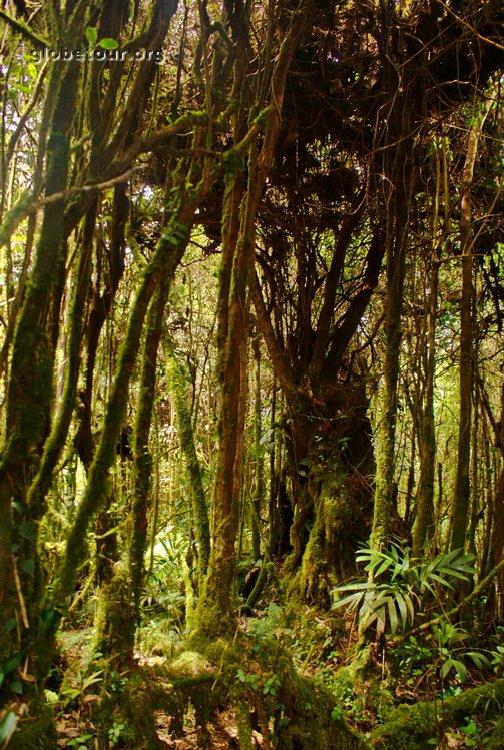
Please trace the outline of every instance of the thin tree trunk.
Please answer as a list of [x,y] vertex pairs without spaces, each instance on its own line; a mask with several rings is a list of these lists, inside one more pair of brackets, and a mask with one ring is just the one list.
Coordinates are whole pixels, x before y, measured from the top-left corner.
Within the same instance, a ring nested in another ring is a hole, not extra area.
[[469,520],[470,496],[470,466],[473,378],[473,337],[474,319],[473,251],[474,239],[472,225],[472,203],[471,188],[482,126],[489,109],[489,104],[484,116],[469,129],[466,153],[462,179],[462,188],[460,228],[460,235],[462,274],[460,333],[459,390],[459,426],[457,450],[457,461],[451,521],[450,550],[454,550],[465,546]]
[[[417,497],[415,522],[412,531],[412,546],[414,556],[420,556],[425,545],[432,539],[434,532],[434,499],[436,444],[434,405],[436,330],[440,260],[438,243],[434,240],[430,259],[429,286],[427,305],[427,346],[424,359],[425,365],[425,393],[421,409],[421,417],[419,434],[420,476]],[[434,211],[431,234],[434,239],[438,225],[440,200],[442,188],[442,171],[438,148],[436,154],[436,187]]]
[[164,347],[165,355],[165,368],[171,393],[174,400],[180,448],[185,460],[185,470],[191,498],[192,515],[194,520],[195,538],[198,550],[198,585],[200,589],[207,570],[210,553],[210,532],[206,497],[202,479],[201,469],[196,451],[189,407],[188,407],[185,381],[179,365],[175,357],[173,341],[165,337]]
[[[145,270],[132,305],[124,341],[120,351],[115,375],[106,408],[101,436],[89,472],[85,490],[73,524],[68,534],[64,557],[60,568],[55,595],[61,600],[71,592],[79,567],[85,558],[86,551],[83,543],[89,522],[99,509],[107,488],[109,470],[115,458],[117,445],[126,410],[129,380],[138,354],[145,317],[152,297],[161,280],[171,282],[188,240],[198,200],[185,194],[178,209],[160,239],[155,252]],[[180,237],[175,245],[175,237]]]
[[[20,566],[25,559],[37,563],[37,534],[42,502],[38,493],[33,494],[34,508],[28,506],[27,494],[30,482],[39,467],[39,453],[49,432],[53,393],[53,368],[57,331],[53,325],[61,293],[59,288],[65,272],[66,251],[62,223],[63,201],[58,201],[45,207],[35,258],[14,338],[7,396],[6,435],[0,466],[0,589],[3,593],[1,617],[3,623],[16,617],[17,604],[22,604],[22,614],[19,631],[26,646],[35,636],[38,611],[35,603],[40,599],[41,591],[33,595],[33,577],[25,572],[19,575]],[[47,194],[59,193],[66,187],[70,158],[69,145],[79,78],[79,64],[68,63],[62,76],[57,73],[57,65],[50,81],[46,108],[54,108],[47,148],[47,166],[45,184]],[[17,638],[18,628],[8,630],[2,627],[0,634],[0,652],[5,656],[18,649]],[[11,550],[14,543],[18,549],[19,565]]]
[[157,353],[162,334],[164,315],[171,280],[168,276],[162,279],[153,296],[147,313],[145,339],[142,352],[140,380],[138,393],[136,418],[133,435],[133,485],[127,571],[121,566],[115,566],[111,573],[101,585],[96,626],[98,650],[106,656],[121,660],[133,655],[136,628],[139,619],[140,603],[144,572],[144,559],[147,535],[147,519],[150,502],[152,459],[149,447],[149,439],[155,395]]
[[261,531],[260,527],[261,519],[261,513],[264,502],[265,487],[264,484],[264,457],[262,453],[263,447],[261,444],[262,432],[262,405],[261,382],[261,356],[260,343],[258,337],[254,337],[252,344],[256,363],[255,380],[254,422],[255,434],[254,444],[255,448],[255,470],[254,493],[251,501],[252,505],[251,509],[252,513],[251,525],[252,527],[252,545],[254,560],[259,560],[261,556]]
[[398,395],[399,363],[401,336],[402,303],[405,272],[405,263],[408,222],[408,186],[398,181],[395,187],[396,195],[389,195],[390,202],[396,208],[389,207],[387,211],[386,290],[385,315],[385,336],[386,344],[384,370],[383,401],[383,413],[379,444],[376,487],[373,522],[371,537],[371,546],[376,549],[380,549],[385,545],[388,534],[391,511],[394,505],[396,492],[395,481],[396,430]]
[[[204,590],[199,602],[198,625],[200,632],[210,635],[234,630],[234,619],[231,598],[231,584],[236,570],[235,547],[238,522],[244,427],[246,405],[248,316],[250,299],[249,289],[253,279],[255,252],[255,219],[262,191],[269,173],[280,131],[282,107],[288,70],[299,38],[309,15],[312,0],[304,0],[292,18],[273,69],[270,86],[270,103],[265,113],[265,131],[260,153],[254,141],[249,147],[247,188],[238,215],[236,204],[243,178],[240,171],[229,184],[224,214],[222,261],[232,259],[232,271],[221,264],[218,331],[219,359],[218,370],[221,398],[218,425],[219,442],[214,493],[212,550]],[[238,66],[235,85],[243,86],[245,82]],[[236,116],[237,130],[241,131],[244,115],[243,111]],[[229,283],[222,283],[222,274],[228,274]]]

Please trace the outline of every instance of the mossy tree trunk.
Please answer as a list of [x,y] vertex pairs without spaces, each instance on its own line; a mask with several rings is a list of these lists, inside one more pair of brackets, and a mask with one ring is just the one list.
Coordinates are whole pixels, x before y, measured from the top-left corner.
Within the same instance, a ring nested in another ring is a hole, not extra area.
[[409,213],[412,207],[413,183],[413,171],[411,119],[414,106],[407,80],[416,75],[411,64],[404,67],[398,79],[396,69],[387,57],[387,52],[390,42],[388,31],[388,9],[383,6],[380,38],[385,76],[390,92],[396,92],[385,139],[388,145],[383,164],[385,176],[380,197],[379,220],[384,228],[386,248],[386,287],[384,332],[385,338],[382,397],[382,415],[377,455],[377,467],[373,522],[371,534],[371,546],[379,550],[386,544],[389,531],[390,519],[396,500],[395,470],[396,460],[396,435],[401,342],[404,281],[406,273],[406,254],[409,231]]
[[[64,203],[62,198],[45,207],[33,264],[14,336],[8,384],[5,436],[0,467],[0,589],[4,592],[1,606],[0,649],[2,660],[16,652],[31,648],[37,637],[41,591],[34,591],[34,582],[41,587],[42,580],[39,574],[37,544],[38,524],[45,510],[43,489],[47,484],[46,479],[53,467],[54,450],[61,446],[60,433],[64,429],[75,383],[67,382],[65,403],[40,467],[39,455],[50,431],[53,402],[53,367],[58,330],[59,310],[65,274],[66,252],[62,220]],[[44,116],[51,121],[46,152],[45,190],[47,195],[62,193],[66,189],[70,160],[70,145],[80,73],[78,64],[70,63],[62,69],[54,68],[49,80]],[[82,290],[77,283],[73,303],[73,313],[78,316]],[[78,323],[74,317],[72,335],[77,337],[68,344],[78,347]],[[38,486],[29,499],[29,487],[39,467],[41,471],[36,480]]]
[[[450,230],[451,223],[449,208],[447,155],[445,138],[440,137],[434,149],[434,165],[435,187],[431,225],[431,239],[430,258],[426,259],[428,272],[428,289],[424,327],[428,344],[420,354],[420,363],[424,374],[423,400],[419,407],[418,441],[420,464],[420,473],[416,504],[416,513],[412,531],[412,549],[415,556],[421,556],[425,545],[431,541],[434,535],[434,498],[436,443],[434,403],[436,336],[441,240],[437,237],[440,227],[442,239]],[[444,216],[441,215],[441,205],[444,205]]]
[[[327,472],[328,483],[334,487],[332,470],[342,468],[347,475],[343,495],[350,491],[356,504],[349,520],[354,528],[366,526],[364,507],[370,508],[371,477],[374,473],[374,461],[369,422],[366,415],[368,401],[365,391],[365,375],[347,378],[345,368],[350,344],[378,281],[384,250],[380,227],[376,229],[362,255],[362,283],[352,290],[352,296],[345,312],[336,324],[334,315],[339,285],[344,283],[342,271],[346,254],[351,252],[352,241],[366,211],[366,201],[362,191],[357,191],[341,222],[324,288],[321,307],[315,304],[315,293],[319,288],[316,277],[312,277],[312,298],[302,302],[304,308],[314,306],[309,315],[317,316],[317,326],[307,334],[301,327],[289,338],[290,346],[288,351],[282,334],[272,320],[277,315],[269,312],[257,278],[254,289],[254,299],[259,329],[266,343],[272,364],[286,403],[285,416],[286,489],[285,498],[294,513],[289,534],[293,550],[288,559],[289,570],[296,570],[301,563],[312,530],[317,525],[318,499]],[[339,539],[338,566],[352,558],[355,539],[351,533]],[[318,555],[320,561],[333,555],[324,542],[324,551]],[[281,287],[286,281],[280,276],[274,287]],[[305,568],[313,570],[313,557]],[[301,336],[310,339],[303,343]]]
[[[387,250],[387,284],[385,333],[386,343],[383,383],[382,404],[383,414],[378,446],[377,473],[371,546],[379,550],[386,544],[392,511],[396,502],[395,471],[396,448],[395,443],[397,416],[398,382],[401,333],[402,293],[405,273],[404,264],[405,257],[404,236],[399,235],[397,244],[390,238]],[[404,224],[400,233],[405,231]]]
[[265,489],[264,462],[263,447],[261,443],[263,430],[262,421],[261,363],[260,340],[255,336],[252,341],[255,363],[254,414],[254,452],[255,470],[253,495],[251,499],[251,514],[252,546],[253,556],[256,561],[261,558],[261,514],[264,503]]
[[451,550],[465,547],[468,530],[471,488],[470,483],[471,431],[474,371],[473,352],[474,320],[474,251],[473,212],[471,191],[481,129],[489,109],[489,104],[486,111],[469,129],[465,159],[462,177],[462,194],[460,206],[460,244],[461,248],[462,280],[460,315],[459,405],[459,424],[457,450],[457,461],[453,503],[450,522],[451,526],[449,545]]
[[[124,340],[120,350],[115,374],[106,407],[100,439],[89,471],[85,490],[67,539],[55,596],[62,600],[71,592],[80,566],[86,556],[85,537],[90,521],[99,509],[108,483],[108,472],[115,459],[117,446],[125,417],[129,382],[140,346],[145,319],[152,297],[161,283],[169,286],[186,246],[194,218],[194,213],[199,202],[198,193],[206,192],[208,185],[201,182],[199,188],[181,189],[171,217],[158,242],[155,252],[144,270],[131,306]],[[188,179],[196,177],[190,171]]]
[[[240,141],[247,144],[248,158],[246,187],[244,183],[243,165],[238,161],[227,177],[222,230],[222,256],[218,310],[218,380],[220,392],[218,427],[218,448],[213,505],[212,546],[208,571],[198,610],[198,628],[201,633],[212,635],[221,632],[229,633],[234,630],[235,620],[232,603],[232,584],[236,570],[235,547],[239,516],[244,428],[247,392],[248,317],[250,297],[250,286],[253,279],[255,255],[255,225],[258,206],[272,163],[280,131],[282,106],[289,67],[312,4],[311,0],[304,0],[291,17],[284,33],[279,52],[270,71],[271,61],[267,60],[260,94],[250,109],[253,116],[258,116],[267,94],[269,100],[267,108],[249,130],[243,141],[250,104],[245,99],[249,96],[244,65],[247,58],[247,44],[243,37],[238,50],[233,88],[233,94],[239,110],[234,116],[234,142],[241,148]],[[264,126],[264,137],[259,151],[255,135],[260,126]],[[268,24],[274,24],[273,18],[269,17]]]
[[135,425],[133,432],[133,482],[130,517],[127,526],[129,544],[127,560],[121,561],[112,567],[109,574],[101,583],[96,622],[96,649],[120,665],[133,656],[136,630],[139,621],[141,592],[144,578],[144,562],[150,501],[152,459],[149,447],[149,438],[156,391],[156,371],[158,349],[162,334],[165,309],[170,288],[171,276],[161,279],[150,303],[146,318],[144,342],[141,354],[141,366]]
[[190,412],[187,401],[186,385],[184,377],[176,358],[173,342],[166,337],[164,344],[165,356],[165,368],[170,389],[174,400],[180,449],[185,461],[185,467],[191,500],[191,508],[194,521],[195,536],[198,552],[197,572],[198,588],[200,588],[207,570],[210,553],[210,534],[206,495],[203,485],[201,470],[196,450]]
[[439,259],[433,258],[430,273],[430,288],[428,302],[427,324],[428,328],[426,353],[422,357],[424,364],[425,390],[423,401],[419,408],[419,435],[420,473],[416,504],[416,513],[412,531],[412,549],[415,556],[421,555],[425,545],[431,541],[434,535],[434,497],[436,442],[435,427],[434,402],[435,339],[435,335],[439,263]]

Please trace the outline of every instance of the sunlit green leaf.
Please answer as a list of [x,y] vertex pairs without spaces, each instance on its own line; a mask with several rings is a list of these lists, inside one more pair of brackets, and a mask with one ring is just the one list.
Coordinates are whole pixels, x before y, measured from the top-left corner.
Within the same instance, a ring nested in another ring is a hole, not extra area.
[[85,31],[85,35],[88,42],[92,44],[96,44],[98,37],[98,33],[95,27],[86,27]]
[[98,42],[98,46],[106,50],[114,50],[118,48],[119,44],[115,39],[106,37],[107,38],[103,38]]

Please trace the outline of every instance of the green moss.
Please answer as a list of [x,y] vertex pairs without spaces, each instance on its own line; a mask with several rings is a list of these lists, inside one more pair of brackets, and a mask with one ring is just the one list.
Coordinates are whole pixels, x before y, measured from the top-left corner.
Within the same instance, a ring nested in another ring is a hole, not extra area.
[[[501,716],[504,703],[504,678],[493,683],[469,690],[460,695],[429,703],[419,703],[413,706],[403,705],[393,712],[387,722],[371,732],[373,745],[388,750],[424,750],[429,739],[437,737],[449,728],[464,725],[467,716],[474,716],[478,721],[490,719],[494,716]],[[497,738],[500,730],[497,724]],[[495,748],[503,746],[494,743]]]
[[288,696],[282,695],[283,700],[291,698],[290,704],[286,704],[287,709],[285,719],[285,725],[278,729],[278,746],[285,750],[311,750],[315,748],[319,750],[331,750],[336,747],[340,750],[363,750],[366,746],[363,740],[351,731],[342,720],[334,713],[335,705],[334,696],[322,686],[317,684],[312,679],[297,676],[294,695]]
[[346,530],[352,525],[355,511],[352,505],[342,472],[336,469],[330,471],[325,475],[319,495],[315,503],[315,521],[303,556],[301,568],[294,584],[302,598],[317,602],[324,608],[331,602],[330,591],[338,582],[335,568],[338,540],[346,537]]
[[256,746],[255,742],[252,741],[252,729],[250,719],[249,707],[246,701],[237,701],[235,708],[235,715],[238,732],[240,750],[253,750]]
[[165,353],[166,373],[174,399],[177,418],[178,434],[185,461],[185,469],[190,490],[196,537],[199,552],[198,563],[198,581],[201,585],[207,569],[210,555],[210,534],[206,500],[200,467],[195,445],[190,412],[187,401],[186,382],[180,367],[175,357],[173,341],[165,339]]
[[117,733],[117,740],[114,747],[135,748],[135,750],[152,750],[159,747],[159,741],[156,731],[154,716],[155,710],[162,710],[174,717],[180,717],[181,707],[177,695],[159,681],[155,681],[146,672],[138,671],[131,672],[119,690],[111,682],[109,686],[105,680],[101,704],[99,708],[96,722],[99,734],[108,748],[111,733],[115,729]]
[[213,668],[209,661],[200,652],[188,650],[184,651],[169,662],[168,669],[170,673],[176,676],[181,676],[196,675],[202,672],[211,672]]
[[245,169],[245,161],[243,155],[237,153],[235,149],[231,148],[222,155],[221,164],[223,172],[228,175],[232,175]]
[[388,750],[423,750],[426,746],[427,741],[436,735],[436,716],[433,704],[420,704],[415,706],[399,707],[391,719],[372,733],[373,745]]
[[366,744],[346,726],[335,710],[336,700],[333,694],[323,685],[310,678],[299,676],[291,657],[278,640],[263,633],[249,635],[239,632],[232,638],[213,639],[194,634],[190,637],[187,649],[166,665],[165,677],[184,705],[191,704],[194,708],[201,739],[206,737],[206,724],[217,711],[227,710],[234,714],[238,732],[240,750],[251,750],[253,719],[259,724],[260,730],[270,743],[283,750],[333,750],[365,750]]
[[110,582],[102,584],[100,591],[95,621],[96,631],[96,649],[107,657],[120,660],[129,655],[131,644],[134,640],[135,620],[129,595],[129,582],[127,572],[125,568],[118,566]]
[[261,127],[265,127],[267,123],[268,118],[273,106],[269,105],[261,111],[259,113],[255,118],[255,122]]
[[486,745],[487,750],[502,750],[504,747],[504,716],[496,721],[494,727],[487,744]]

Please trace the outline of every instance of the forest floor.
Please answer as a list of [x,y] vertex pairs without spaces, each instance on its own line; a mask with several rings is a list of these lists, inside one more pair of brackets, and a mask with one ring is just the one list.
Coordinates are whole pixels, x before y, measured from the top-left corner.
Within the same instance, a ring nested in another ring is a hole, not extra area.
[[[428,738],[411,745],[387,744],[389,740],[379,740],[381,729],[391,719],[396,722],[396,708],[402,704],[404,711],[414,711],[418,703],[437,711],[452,700],[469,694],[473,688],[492,679],[492,672],[483,677],[477,669],[466,669],[464,685],[459,683],[464,660],[471,666],[479,652],[464,650],[459,640],[450,650],[446,645],[436,651],[432,641],[406,643],[394,654],[391,642],[381,648],[376,644],[370,646],[374,677],[367,686],[357,688],[349,669],[356,642],[356,633],[351,616],[321,612],[308,608],[291,618],[279,604],[270,602],[264,609],[255,611],[254,616],[240,619],[239,632],[252,643],[252,650],[271,639],[289,653],[299,676],[313,678],[333,695],[333,713],[338,714],[355,733],[385,750],[403,750],[407,748],[499,748],[498,744],[488,745],[495,723],[495,714],[485,718],[480,711],[457,710]],[[46,691],[55,713],[58,736],[57,747],[72,750],[101,750],[100,731],[96,720],[104,693],[103,660],[92,648],[94,630],[89,619],[86,624],[74,622],[60,639],[61,659],[53,693]],[[168,666],[185,645],[179,615],[164,618],[151,611],[140,629],[139,647],[130,671],[117,674],[108,693],[117,690],[117,702],[133,671],[142,672],[154,683],[157,675],[168,675]],[[196,750],[201,747],[202,735],[197,723],[194,708],[189,700],[184,704],[183,719],[174,734],[173,719],[165,705],[154,706],[155,732],[164,750]],[[228,705],[224,705],[211,715],[205,727],[206,746],[218,750],[239,748],[238,728],[234,709]],[[108,748],[130,748],[122,739],[125,728],[119,719],[109,726]],[[229,674],[235,689],[239,682],[256,680],[255,674],[249,672],[240,676],[239,662],[233,663]],[[258,750],[270,748],[272,743],[253,727],[250,746]],[[441,683],[435,660],[456,666]],[[504,672],[504,646],[498,646],[495,653],[503,657],[501,666]],[[496,667],[493,677],[501,674]]]

